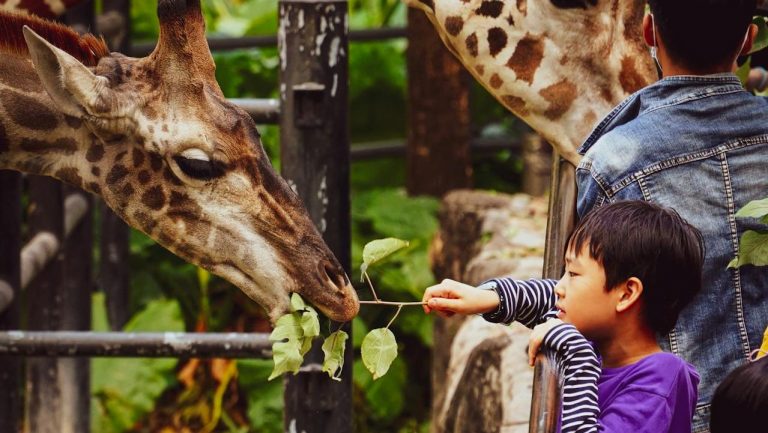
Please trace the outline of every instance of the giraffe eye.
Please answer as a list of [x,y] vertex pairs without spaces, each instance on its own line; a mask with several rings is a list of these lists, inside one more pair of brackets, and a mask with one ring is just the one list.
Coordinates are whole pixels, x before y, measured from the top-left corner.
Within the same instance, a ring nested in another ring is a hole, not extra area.
[[186,175],[192,178],[200,180],[208,180],[220,177],[224,174],[225,170],[224,164],[220,162],[212,160],[203,152],[197,149],[191,149],[184,152],[180,155],[174,156],[173,158],[180,170]]

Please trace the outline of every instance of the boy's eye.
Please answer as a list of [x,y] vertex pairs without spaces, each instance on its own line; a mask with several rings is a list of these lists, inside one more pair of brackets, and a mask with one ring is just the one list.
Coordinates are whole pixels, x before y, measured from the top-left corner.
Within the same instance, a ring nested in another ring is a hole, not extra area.
[[578,275],[577,273],[570,271],[568,271],[568,276],[570,277],[574,277]]

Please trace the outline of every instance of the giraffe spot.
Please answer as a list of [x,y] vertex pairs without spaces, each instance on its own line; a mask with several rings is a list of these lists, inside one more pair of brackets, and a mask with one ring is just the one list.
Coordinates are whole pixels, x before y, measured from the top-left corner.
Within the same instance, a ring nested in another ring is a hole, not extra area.
[[155,210],[159,210],[165,205],[166,199],[165,195],[161,186],[156,186],[152,187],[142,194],[141,200],[144,205],[150,209]]
[[646,84],[645,80],[642,75],[638,72],[635,59],[626,56],[622,59],[621,68],[619,76],[619,80],[623,90],[629,94],[633,93],[642,87]]
[[475,10],[476,14],[488,17],[495,18],[500,17],[504,4],[502,1],[496,0],[491,0],[489,1],[483,1],[480,7]]
[[502,95],[502,101],[512,112],[521,116],[528,116],[530,112],[526,107],[526,103],[525,100],[519,97],[511,95]]
[[[161,231],[157,235],[156,234],[158,243],[159,243],[164,246],[169,247],[175,244],[176,240],[176,238],[168,233],[164,232],[166,231]],[[186,254],[185,250],[182,254]]]
[[124,198],[129,198],[134,194],[135,190],[131,183],[126,183],[122,190],[121,189],[120,195]]
[[162,128],[162,131],[167,133],[169,130],[167,124],[163,124],[161,130]]
[[596,124],[598,120],[597,114],[593,111],[591,110],[585,115],[584,120],[584,125],[591,131]]
[[563,9],[572,9],[577,8],[584,9],[595,6],[597,4],[597,0],[550,0],[553,5],[558,8]]
[[81,119],[72,116],[66,115],[64,115],[64,118],[66,125],[73,129],[77,129],[80,128],[83,122]]
[[512,14],[510,13],[506,19],[507,22],[509,26],[514,26],[515,24],[514,18]]
[[473,33],[466,38],[465,43],[467,49],[469,53],[472,57],[476,57],[478,54],[478,39],[476,33]]
[[107,176],[106,180],[107,184],[111,186],[116,184],[123,180],[128,174],[128,171],[125,166],[121,164],[117,164],[112,167]]
[[87,161],[93,163],[98,162],[104,157],[105,151],[103,146],[99,144],[92,144],[86,153],[86,157]]
[[141,211],[136,211],[133,215],[133,219],[137,226],[141,227],[146,233],[151,233],[157,225],[157,221],[145,212]]
[[475,71],[477,72],[479,76],[483,76],[484,74],[484,66],[482,65],[476,65],[475,67]]
[[138,177],[139,182],[143,185],[144,185],[148,184],[151,179],[151,176],[148,170],[143,170],[139,172]]
[[506,66],[514,71],[518,80],[531,84],[535,74],[541,64],[544,53],[544,42],[539,38],[535,38],[527,35],[519,41],[512,56],[510,58]]
[[85,189],[92,193],[97,195],[101,195],[101,189],[100,185],[96,182],[89,182],[85,187]]
[[494,73],[491,77],[489,83],[492,88],[497,89],[502,86],[503,82],[503,81],[498,74]]
[[149,155],[150,165],[153,171],[157,172],[161,170],[163,166],[163,162],[162,157],[154,153],[150,153]]
[[4,55],[3,60],[0,64],[0,82],[13,88],[26,92],[39,92],[43,90],[37,76],[33,71],[31,61],[15,56],[10,56]]
[[80,187],[83,185],[83,180],[76,169],[72,167],[66,167],[58,170],[54,173],[54,177],[60,180],[75,186]]
[[139,167],[143,164],[145,160],[145,156],[143,152],[137,148],[133,148],[132,155],[133,165],[135,168]]
[[527,14],[527,0],[517,0],[517,8],[520,13],[524,16],[528,15]]
[[75,153],[78,147],[75,140],[67,137],[68,138],[60,138],[52,142],[41,140],[26,138],[21,141],[20,148],[25,151],[33,153],[63,153],[69,155]]
[[551,120],[556,120],[562,117],[571,107],[577,96],[577,87],[569,81],[565,79],[544,89],[539,92],[542,97],[549,102],[549,107],[543,114]]
[[7,137],[4,125],[0,122],[0,153],[5,152],[9,150],[9,141]]
[[117,163],[121,162],[124,157],[126,156],[127,152],[128,151],[120,151],[115,157],[114,162]]
[[444,25],[447,33],[454,37],[458,35],[461,31],[463,27],[464,23],[462,18],[458,16],[450,16],[445,19]]
[[182,207],[189,206],[192,202],[187,194],[184,194],[176,191],[172,191],[170,197],[169,206],[174,207]]
[[[157,118],[158,117],[158,113],[157,112],[153,107],[149,106],[145,106],[143,110],[144,115],[146,116],[148,120],[153,120]],[[150,128],[150,132],[153,132],[153,129],[151,125]]]
[[496,27],[488,30],[487,40],[489,44],[490,53],[494,58],[502,50],[506,47],[507,43],[507,35],[505,31],[500,28]]
[[92,166],[91,168],[91,172],[94,176],[99,177],[100,177],[101,173],[101,171],[100,167],[96,166]]
[[54,112],[45,105],[30,97],[6,90],[0,91],[0,101],[4,107],[13,109],[7,110],[10,118],[16,123],[24,127],[34,130],[48,131],[56,128],[59,122]]

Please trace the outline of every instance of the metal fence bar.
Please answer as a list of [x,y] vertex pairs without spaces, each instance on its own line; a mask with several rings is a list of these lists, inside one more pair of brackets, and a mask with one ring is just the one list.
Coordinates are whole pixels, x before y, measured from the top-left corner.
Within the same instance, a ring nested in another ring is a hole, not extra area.
[[273,99],[239,98],[230,98],[229,101],[246,111],[253,119],[258,124],[278,124],[280,120],[281,109],[279,99]]
[[[263,36],[254,36],[248,37],[226,38],[217,37],[208,39],[209,48],[213,51],[222,51],[253,48],[273,48],[277,46],[277,36],[273,35],[267,35]],[[383,27],[385,28],[354,30],[349,33],[349,40],[352,42],[367,42],[390,39],[404,38],[407,30],[403,27]],[[149,55],[155,47],[156,41],[136,44],[128,51],[130,56],[137,57],[143,57]],[[106,34],[109,28],[99,29]]]
[[539,354],[536,359],[534,370],[534,384],[539,383],[541,386],[534,386],[532,392],[531,413],[529,427],[529,433],[554,432],[556,428],[559,415],[559,409],[560,391],[557,380],[550,380],[556,377],[556,372],[554,367],[546,356]]
[[229,333],[195,333],[163,332],[151,333],[108,332],[72,331],[40,331],[36,332],[18,331],[0,332],[0,355],[7,356],[62,357],[193,357],[240,358],[268,358],[272,356],[269,334]]

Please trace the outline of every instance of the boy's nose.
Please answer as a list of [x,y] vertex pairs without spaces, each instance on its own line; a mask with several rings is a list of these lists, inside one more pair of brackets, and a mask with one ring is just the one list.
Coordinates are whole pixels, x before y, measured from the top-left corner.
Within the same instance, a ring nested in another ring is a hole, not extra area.
[[565,278],[561,278],[558,282],[555,287],[555,294],[556,294],[558,298],[563,298],[565,294],[565,290],[563,282]]

